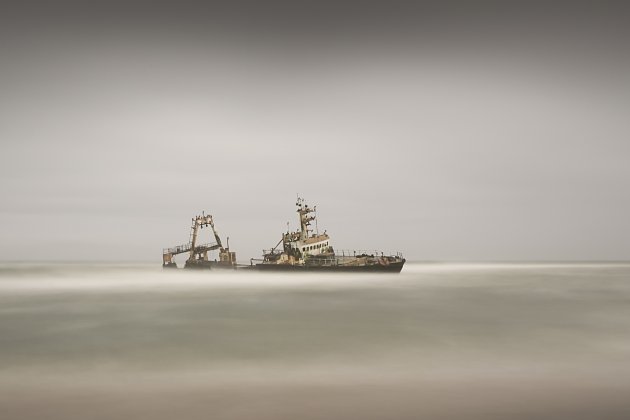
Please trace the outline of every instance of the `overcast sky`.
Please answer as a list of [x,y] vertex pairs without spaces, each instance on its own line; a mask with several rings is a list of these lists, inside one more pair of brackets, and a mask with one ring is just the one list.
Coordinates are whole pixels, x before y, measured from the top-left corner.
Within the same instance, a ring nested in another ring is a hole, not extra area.
[[288,221],[297,228],[296,192],[318,208],[320,230],[327,229],[336,248],[363,248],[401,251],[412,260],[628,260],[630,245],[630,14],[611,3],[587,7],[574,2],[502,6],[464,1],[429,4],[326,2],[313,6],[251,3],[229,8],[215,5],[137,3],[113,4],[59,3],[2,8],[0,22],[0,260],[92,260],[161,261],[161,248],[188,242],[191,218],[203,210],[213,215],[220,231],[243,262],[276,244]]

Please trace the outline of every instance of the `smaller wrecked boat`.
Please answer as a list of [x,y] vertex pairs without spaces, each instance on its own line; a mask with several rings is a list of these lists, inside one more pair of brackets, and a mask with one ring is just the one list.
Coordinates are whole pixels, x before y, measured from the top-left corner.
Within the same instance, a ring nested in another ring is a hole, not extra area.
[[[227,246],[224,248],[222,242],[214,225],[213,216],[202,214],[201,216],[197,216],[192,219],[192,224],[190,238],[188,243],[169,248],[163,249],[163,268],[178,268],[174,260],[174,256],[179,254],[188,253],[189,256],[185,264],[185,268],[202,269],[225,268],[236,269],[236,253],[229,250],[229,236],[227,239]],[[199,230],[204,228],[211,227],[216,243],[197,244]],[[208,256],[208,252],[218,250],[218,260],[210,260]]]
[[275,247],[270,250],[263,250],[263,258],[258,260],[252,259],[250,263],[252,268],[259,270],[272,271],[307,271],[330,272],[401,272],[405,261],[401,253],[386,255],[381,252],[349,251],[335,252],[331,243],[330,238],[326,231],[322,234],[309,228],[313,222],[316,222],[316,207],[310,208],[299,196],[296,203],[300,224],[300,230],[293,232],[287,231]]

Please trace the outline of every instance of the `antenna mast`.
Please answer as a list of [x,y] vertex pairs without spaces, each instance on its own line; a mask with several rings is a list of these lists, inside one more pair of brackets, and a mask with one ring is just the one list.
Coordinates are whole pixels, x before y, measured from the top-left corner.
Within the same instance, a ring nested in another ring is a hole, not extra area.
[[310,222],[317,219],[313,216],[307,216],[315,210],[309,208],[307,204],[305,204],[304,199],[298,196],[296,204],[297,208],[298,207],[297,211],[299,214],[301,230],[300,233],[300,239],[303,240],[307,239],[309,230],[308,227],[312,223]]

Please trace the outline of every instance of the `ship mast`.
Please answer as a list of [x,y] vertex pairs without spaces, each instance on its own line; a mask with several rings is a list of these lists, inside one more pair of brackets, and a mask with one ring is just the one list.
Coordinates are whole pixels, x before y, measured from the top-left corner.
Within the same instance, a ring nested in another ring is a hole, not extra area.
[[213,225],[212,216],[210,215],[206,215],[202,213],[202,216],[197,216],[192,219],[191,235],[191,239],[190,254],[189,261],[194,259],[196,244],[198,233],[199,228],[203,228],[204,226]]
[[304,240],[308,238],[308,234],[309,230],[308,227],[315,218],[316,217],[308,215],[315,210],[306,205],[303,198],[298,196],[296,204],[297,208],[298,207],[297,211],[299,214],[301,230],[300,231],[300,240]]

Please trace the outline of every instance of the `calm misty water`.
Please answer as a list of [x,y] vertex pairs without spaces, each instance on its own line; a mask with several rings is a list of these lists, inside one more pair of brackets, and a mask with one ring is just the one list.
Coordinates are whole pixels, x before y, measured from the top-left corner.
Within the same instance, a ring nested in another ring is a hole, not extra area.
[[158,265],[2,264],[0,268],[0,418],[12,419],[494,419],[630,419],[630,264],[503,264],[496,265],[408,264],[400,275],[338,275],[163,271]]

